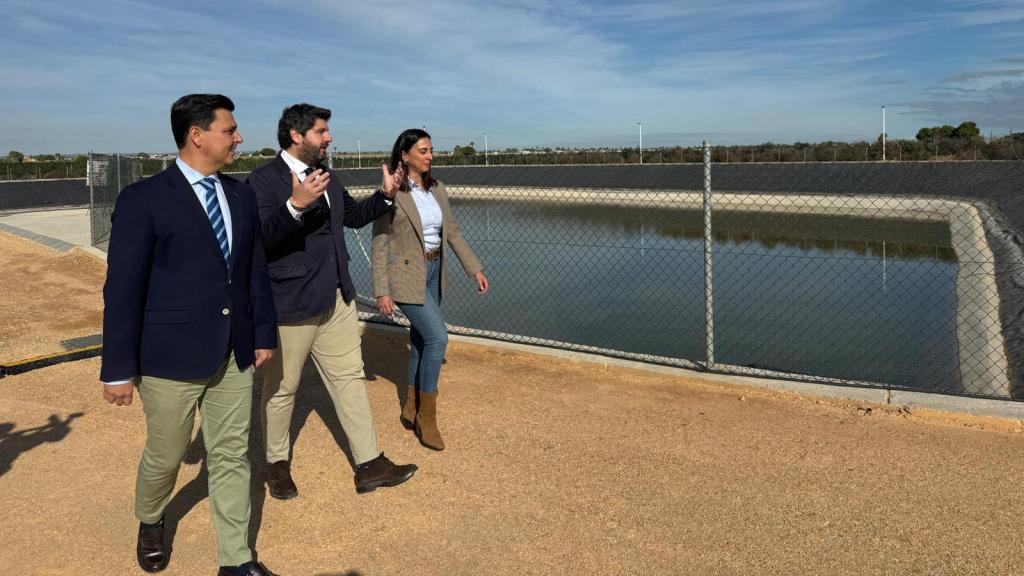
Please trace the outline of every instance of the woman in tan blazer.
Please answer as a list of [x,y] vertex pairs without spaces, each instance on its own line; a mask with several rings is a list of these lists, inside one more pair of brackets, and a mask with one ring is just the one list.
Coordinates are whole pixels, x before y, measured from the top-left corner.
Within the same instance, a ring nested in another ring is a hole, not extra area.
[[476,279],[479,294],[487,293],[489,284],[480,262],[461,234],[458,223],[450,208],[444,185],[430,176],[433,149],[429,133],[419,129],[409,129],[400,134],[393,147],[389,168],[394,172],[401,165],[408,177],[394,199],[395,209],[373,222],[373,288],[380,311],[387,315],[394,314],[396,304],[410,322],[410,347],[407,393],[400,420],[407,429],[414,430],[421,443],[430,449],[443,450],[444,444],[437,425],[436,405],[439,376],[447,344],[447,332],[440,308],[441,299],[447,288],[445,265],[450,253],[454,253],[468,277]]

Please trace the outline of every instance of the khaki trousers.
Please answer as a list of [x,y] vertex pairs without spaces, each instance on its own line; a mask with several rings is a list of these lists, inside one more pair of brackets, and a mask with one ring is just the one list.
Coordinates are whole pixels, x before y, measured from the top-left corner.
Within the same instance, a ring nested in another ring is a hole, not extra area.
[[306,359],[311,355],[330,396],[349,443],[352,456],[357,465],[376,458],[379,454],[374,426],[365,384],[355,301],[346,304],[339,290],[335,305],[322,315],[299,322],[278,324],[279,350],[265,366],[263,391],[266,456],[268,464],[290,459],[290,427],[296,394]]
[[147,441],[138,469],[136,488],[135,514],[144,523],[155,523],[160,519],[171,497],[179,469],[191,437],[197,404],[201,415],[201,428],[207,453],[208,484],[214,525],[217,537],[219,565],[235,566],[250,561],[252,557],[248,544],[248,527],[250,516],[250,466],[247,455],[252,397],[252,368],[239,372],[232,353],[217,373],[208,379],[180,381],[143,376],[138,388],[147,422]]

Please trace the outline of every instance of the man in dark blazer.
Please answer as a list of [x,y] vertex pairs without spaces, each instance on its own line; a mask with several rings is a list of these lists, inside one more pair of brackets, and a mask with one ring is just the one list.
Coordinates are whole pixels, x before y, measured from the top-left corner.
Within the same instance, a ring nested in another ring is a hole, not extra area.
[[266,481],[272,498],[291,499],[299,494],[291,475],[290,423],[303,366],[310,355],[320,373],[345,432],[354,464],[356,492],[361,493],[402,483],[414,475],[416,465],[395,465],[379,451],[364,379],[355,291],[348,269],[348,256],[343,227],[361,228],[391,210],[391,200],[405,175],[385,172],[381,189],[358,203],[322,164],[332,139],[327,124],[332,112],[309,104],[296,104],[285,109],[279,122],[277,137],[282,150],[278,156],[253,171],[248,180],[257,196],[277,314],[280,352],[269,362],[264,373],[263,412],[268,472]]
[[233,117],[234,104],[225,95],[195,94],[182,97],[171,108],[172,131],[179,150],[175,164],[157,175],[126,187],[119,195],[113,214],[104,297],[104,342],[101,375],[104,399],[118,405],[130,405],[137,385],[147,421],[147,441],[137,472],[135,512],[140,522],[137,546],[137,561],[148,573],[163,570],[169,561],[169,543],[164,541],[164,513],[192,432],[196,406],[202,414],[202,431],[207,453],[210,498],[222,575],[264,576],[273,574],[254,559],[247,542],[250,511],[250,467],[247,456],[254,365],[258,367],[271,357],[277,344],[275,315],[255,197],[250,187],[218,172],[233,161],[235,148],[243,141]]

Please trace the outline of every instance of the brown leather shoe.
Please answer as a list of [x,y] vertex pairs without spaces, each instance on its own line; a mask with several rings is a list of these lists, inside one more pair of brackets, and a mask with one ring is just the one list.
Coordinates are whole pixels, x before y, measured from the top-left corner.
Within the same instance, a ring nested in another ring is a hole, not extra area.
[[266,568],[266,566],[259,562],[254,562],[247,570],[240,572],[221,566],[218,572],[218,576],[279,576]]
[[154,527],[144,527],[140,525],[137,543],[137,558],[139,565],[144,571],[152,573],[164,570],[169,562],[169,552],[165,544],[165,535],[164,524]]
[[418,467],[414,464],[396,465],[382,454],[376,458],[363,464],[357,465],[354,479],[357,493],[365,493],[374,491],[379,487],[389,487],[396,486],[408,480],[416,473]]
[[286,460],[282,460],[274,463],[268,463],[266,480],[270,495],[274,498],[282,500],[286,500],[294,498],[298,496],[297,488],[291,477],[290,470],[290,462]]
[[400,420],[404,428],[408,430],[413,430],[416,417],[417,409],[416,390],[413,385],[408,385],[406,399],[401,411]]

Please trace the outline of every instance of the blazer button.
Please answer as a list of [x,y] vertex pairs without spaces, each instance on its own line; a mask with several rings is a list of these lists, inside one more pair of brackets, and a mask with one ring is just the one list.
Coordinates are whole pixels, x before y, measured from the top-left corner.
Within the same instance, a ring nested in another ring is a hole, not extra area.
[[230,314],[230,310],[228,308],[224,308],[223,310],[222,308],[222,315],[227,316]]

